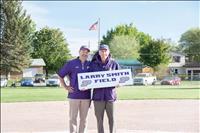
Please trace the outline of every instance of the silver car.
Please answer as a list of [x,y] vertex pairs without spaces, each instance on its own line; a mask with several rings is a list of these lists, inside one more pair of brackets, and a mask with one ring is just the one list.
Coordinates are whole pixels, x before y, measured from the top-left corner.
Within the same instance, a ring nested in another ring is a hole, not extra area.
[[7,79],[3,78],[0,79],[1,81],[1,87],[6,87],[8,82]]
[[47,83],[46,81],[47,86],[56,86],[61,87],[61,85],[58,75],[52,75],[47,81]]

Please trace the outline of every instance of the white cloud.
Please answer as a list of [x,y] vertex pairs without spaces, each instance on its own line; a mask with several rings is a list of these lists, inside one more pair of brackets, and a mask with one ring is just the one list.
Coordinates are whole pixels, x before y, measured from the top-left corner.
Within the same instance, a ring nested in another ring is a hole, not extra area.
[[34,14],[39,15],[40,14],[41,15],[45,15],[49,13],[50,12],[46,9],[42,7],[40,7],[32,2],[28,1],[23,1],[23,3],[22,4],[25,9],[27,9],[27,10],[30,14]]
[[36,3],[38,2],[24,1],[23,0],[22,5],[24,8],[25,9],[26,9],[28,15],[30,15],[33,20],[36,24],[37,25],[37,29],[38,29],[45,26],[49,23],[47,16],[49,14],[49,10],[48,10],[44,8],[39,6],[40,5]]

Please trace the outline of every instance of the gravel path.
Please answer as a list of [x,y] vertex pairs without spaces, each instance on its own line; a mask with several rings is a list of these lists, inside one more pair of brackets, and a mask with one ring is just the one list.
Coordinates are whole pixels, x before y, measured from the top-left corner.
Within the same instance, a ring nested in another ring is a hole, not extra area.
[[[200,106],[200,100],[124,100],[116,102],[116,132],[119,133],[169,133],[195,133],[200,132],[199,126],[200,124],[200,112],[199,114]],[[33,102],[11,103],[1,103],[1,132],[11,132],[15,133],[19,132],[30,133],[67,133],[68,131],[68,102],[58,101],[60,102]],[[92,104],[89,114],[88,121],[88,133],[96,133],[96,120],[94,114],[94,108]],[[108,130],[107,117],[105,117],[104,121],[105,129]]]

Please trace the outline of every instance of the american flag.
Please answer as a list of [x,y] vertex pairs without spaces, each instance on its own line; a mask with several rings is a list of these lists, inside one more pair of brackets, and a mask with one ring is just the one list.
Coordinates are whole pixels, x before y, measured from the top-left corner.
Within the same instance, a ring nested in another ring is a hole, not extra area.
[[96,22],[92,25],[91,26],[89,29],[90,30],[96,30],[97,29],[98,21]]

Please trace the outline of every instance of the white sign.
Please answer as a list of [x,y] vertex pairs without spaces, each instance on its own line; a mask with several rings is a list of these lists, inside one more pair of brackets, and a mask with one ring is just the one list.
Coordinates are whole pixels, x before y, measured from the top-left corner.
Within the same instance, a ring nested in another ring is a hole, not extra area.
[[131,71],[130,69],[124,69],[120,70],[104,71],[93,72],[83,73],[79,73],[78,75],[78,79],[79,89],[82,90],[95,88],[99,88],[110,87],[121,85],[132,85],[133,83],[133,81]]

